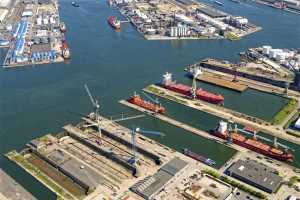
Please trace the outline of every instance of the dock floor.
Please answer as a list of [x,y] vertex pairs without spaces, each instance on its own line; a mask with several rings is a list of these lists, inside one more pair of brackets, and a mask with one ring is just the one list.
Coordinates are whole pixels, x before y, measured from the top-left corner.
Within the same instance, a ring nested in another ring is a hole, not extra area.
[[232,80],[227,80],[221,77],[223,76],[207,72],[203,72],[203,74],[197,77],[197,81],[198,80],[211,84],[213,84],[219,86],[236,91],[241,92],[245,91],[248,87],[247,85],[239,83],[240,82],[235,82]]

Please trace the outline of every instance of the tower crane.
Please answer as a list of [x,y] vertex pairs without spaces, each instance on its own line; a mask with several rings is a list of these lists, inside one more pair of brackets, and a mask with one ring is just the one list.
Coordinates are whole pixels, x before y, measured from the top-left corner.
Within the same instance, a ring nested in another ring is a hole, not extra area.
[[136,143],[136,135],[137,133],[146,134],[158,135],[162,137],[163,137],[166,135],[163,133],[155,131],[149,131],[140,129],[142,128],[136,127],[131,130],[131,137],[133,156],[129,161],[132,165],[136,166],[137,160],[138,160],[137,156]]
[[100,119],[101,121],[99,113],[100,107],[99,103],[97,99],[93,97],[86,83],[84,86],[87,93],[93,106],[95,110],[95,119],[99,134],[100,138],[102,137],[100,125]]

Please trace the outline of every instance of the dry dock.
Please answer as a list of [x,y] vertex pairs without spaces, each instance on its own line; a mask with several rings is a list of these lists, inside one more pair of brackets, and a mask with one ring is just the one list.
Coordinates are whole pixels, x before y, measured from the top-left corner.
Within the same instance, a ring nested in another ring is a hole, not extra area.
[[241,92],[245,91],[248,87],[247,85],[237,82],[236,82],[232,79],[233,80],[228,80],[222,79],[222,76],[220,75],[215,74],[207,72],[202,72],[204,73],[200,75],[197,77],[197,81],[198,80],[208,83],[212,84],[229,89],[236,91]]
[[0,199],[3,200],[36,200],[36,198],[34,197],[20,185],[11,177],[7,174],[1,169],[0,170],[0,186],[1,184],[0,191]]
[[118,102],[126,106],[144,113],[149,115],[153,117],[161,120],[170,124],[183,129],[199,136],[204,137],[211,140],[218,142],[235,149],[235,150],[240,151],[245,151],[245,149],[237,145],[233,144],[229,145],[225,144],[224,140],[221,139],[217,137],[215,137],[209,133],[198,129],[196,128],[179,121],[164,115],[150,111],[135,105],[124,100],[122,100]]
[[[196,161],[186,156],[148,138],[136,132],[135,142],[136,146],[132,146],[132,134],[131,130],[124,127],[115,122],[100,115],[100,122],[101,132],[99,132],[95,124],[94,113],[86,117],[83,117],[81,122],[76,125],[69,124],[63,127],[64,131],[55,136],[50,134],[30,141],[25,149],[19,153],[15,151],[10,152],[6,156],[17,164],[54,192],[60,197],[64,199],[131,199],[142,200],[140,196],[147,195],[152,196],[159,195],[161,190],[170,186],[169,181],[176,183],[178,176],[174,175],[181,170],[180,176],[186,177],[190,168],[195,168]],[[149,178],[156,183],[152,186],[150,183],[146,192],[140,182],[146,182]],[[172,168],[172,174],[166,174],[170,167]],[[137,162],[132,162],[134,157]],[[163,179],[159,178],[163,175]]]

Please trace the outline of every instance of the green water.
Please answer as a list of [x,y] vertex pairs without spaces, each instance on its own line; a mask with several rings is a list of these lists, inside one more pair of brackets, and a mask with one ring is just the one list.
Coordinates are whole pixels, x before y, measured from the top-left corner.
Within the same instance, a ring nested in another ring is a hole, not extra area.
[[[260,5],[237,4],[227,1],[222,9],[229,12],[246,16],[250,21],[263,27],[262,31],[253,34],[237,42],[222,41],[145,41],[130,24],[122,24],[122,31],[117,33],[107,25],[106,18],[110,15],[119,15],[117,11],[109,9],[104,1],[88,0],[79,0],[80,8],[74,8],[71,4],[71,0],[60,0],[61,15],[68,28],[67,35],[67,40],[71,48],[72,58],[69,64],[62,63],[14,69],[0,69],[0,154],[5,153],[13,149],[21,150],[27,142],[36,137],[49,133],[57,133],[65,123],[77,123],[81,116],[93,110],[83,87],[84,82],[88,84],[94,95],[99,96],[102,107],[102,113],[108,116],[121,113],[134,114],[138,113],[118,104],[118,100],[126,97],[146,86],[159,81],[163,73],[167,71],[172,72],[178,81],[187,83],[191,81],[184,76],[183,68],[187,65],[208,57],[223,59],[234,61],[238,59],[237,53],[248,48],[268,44],[280,48],[296,48],[300,46],[300,16],[280,11]],[[157,120],[146,118],[125,122],[129,127],[134,124],[150,130],[156,130],[166,133],[167,137],[155,139],[177,150],[188,146],[194,151],[215,159],[219,166],[234,153],[231,149],[196,136]],[[253,90],[249,90],[242,94],[203,83],[199,84],[203,88],[220,93],[225,96],[225,106],[268,120],[285,104],[286,99],[263,93],[258,93]],[[166,102],[169,115],[194,126],[206,130],[214,127],[217,122],[218,118],[180,106],[170,102]],[[54,199],[54,195],[31,177],[1,156],[0,166],[22,184],[39,199]],[[0,49],[0,61],[3,61],[6,50]],[[300,155],[300,150],[297,146],[296,155]]]

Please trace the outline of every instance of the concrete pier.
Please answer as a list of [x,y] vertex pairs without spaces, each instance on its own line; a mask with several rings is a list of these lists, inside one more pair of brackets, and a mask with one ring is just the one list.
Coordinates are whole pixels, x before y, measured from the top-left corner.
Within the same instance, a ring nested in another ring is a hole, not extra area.
[[7,174],[1,169],[0,170],[0,199],[3,200],[11,200],[9,199],[18,200],[35,200],[37,199],[33,196],[26,190],[20,185],[11,177]]

